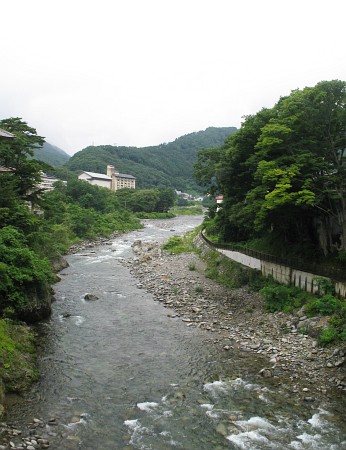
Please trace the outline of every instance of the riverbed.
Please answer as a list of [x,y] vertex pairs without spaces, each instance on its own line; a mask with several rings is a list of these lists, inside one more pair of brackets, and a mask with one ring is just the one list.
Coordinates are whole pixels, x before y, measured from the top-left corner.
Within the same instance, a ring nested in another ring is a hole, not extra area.
[[[346,447],[346,432],[344,413],[337,401],[312,403],[298,401],[271,381],[258,377],[258,371],[264,366],[263,357],[232,349],[223,353],[213,342],[213,338],[207,330],[190,327],[182,320],[170,318],[166,308],[143,289],[124,262],[133,256],[131,246],[137,239],[163,242],[173,235],[183,234],[201,224],[202,218],[190,216],[161,221],[145,221],[145,228],[116,238],[107,244],[67,256],[69,267],[60,273],[61,281],[54,286],[56,301],[53,306],[52,318],[38,326],[40,337],[39,360],[41,379],[21,400],[17,398],[9,410],[7,419],[25,434],[39,435],[48,441],[50,449],[82,449],[86,450],[111,449],[214,449],[341,449]],[[85,300],[86,294],[92,294],[93,300]]]

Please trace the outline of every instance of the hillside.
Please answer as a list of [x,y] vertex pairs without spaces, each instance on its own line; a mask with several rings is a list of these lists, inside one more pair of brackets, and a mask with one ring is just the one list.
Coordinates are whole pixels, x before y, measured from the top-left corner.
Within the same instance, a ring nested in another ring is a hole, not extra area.
[[193,179],[193,164],[196,160],[198,150],[205,148],[218,147],[222,145],[227,137],[238,130],[234,127],[226,127],[220,128],[210,127],[205,130],[188,134],[178,138],[172,142],[149,147],[138,148],[134,147],[121,147],[108,145],[96,146],[90,146],[72,156],[65,165],[69,170],[76,171],[84,170],[94,172],[105,173],[107,164],[113,164],[119,172],[134,175],[137,179],[137,187],[147,187],[160,186],[171,187],[184,191],[194,190],[198,188]]
[[34,153],[35,158],[53,166],[61,166],[65,164],[71,157],[61,149],[55,146],[45,142],[42,148],[36,149]]

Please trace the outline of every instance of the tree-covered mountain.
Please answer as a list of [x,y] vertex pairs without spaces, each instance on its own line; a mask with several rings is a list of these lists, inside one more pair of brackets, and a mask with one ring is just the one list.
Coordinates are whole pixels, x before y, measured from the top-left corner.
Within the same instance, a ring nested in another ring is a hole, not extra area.
[[34,150],[34,158],[42,161],[50,165],[55,166],[62,166],[70,159],[70,155],[69,155],[61,149],[47,142],[45,142],[42,147]]
[[137,186],[141,188],[148,187],[171,187],[183,191],[196,190],[197,186],[193,178],[193,165],[197,159],[197,152],[201,149],[218,147],[223,144],[226,138],[238,130],[234,127],[210,127],[205,130],[188,134],[178,138],[172,142],[154,146],[140,148],[134,147],[121,147],[108,145],[96,146],[90,146],[72,156],[65,165],[71,171],[87,171],[105,173],[107,164],[113,164],[119,172],[134,175],[137,179]]

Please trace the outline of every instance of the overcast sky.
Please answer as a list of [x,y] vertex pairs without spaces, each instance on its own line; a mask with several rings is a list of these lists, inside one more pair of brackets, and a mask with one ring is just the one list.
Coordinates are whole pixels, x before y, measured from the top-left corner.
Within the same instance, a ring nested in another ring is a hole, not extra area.
[[180,136],[212,126],[240,126],[243,116],[256,113],[263,107],[272,107],[280,98],[295,89],[314,85],[320,81],[336,79],[346,80],[346,50],[345,41],[346,0],[338,0],[65,0],[10,0],[1,2],[0,18],[0,118],[21,117],[50,143],[72,154],[89,145],[113,144],[139,147],[169,142]]

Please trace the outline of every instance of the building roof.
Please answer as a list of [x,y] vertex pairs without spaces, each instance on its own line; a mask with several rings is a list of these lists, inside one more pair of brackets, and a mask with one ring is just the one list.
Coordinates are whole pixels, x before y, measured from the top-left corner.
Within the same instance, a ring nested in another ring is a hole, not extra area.
[[[104,174],[97,173],[84,171],[81,173],[84,173],[91,177],[91,178],[104,180],[109,181],[111,181],[112,178]],[[135,177],[131,175],[118,173],[113,174],[117,177],[133,179],[135,179]]]
[[97,173],[84,171],[82,172],[93,178],[100,179],[108,181],[111,181],[111,177],[107,176],[108,175]]
[[0,164],[0,172],[12,172],[12,169],[10,168],[6,168],[8,167],[2,166]]
[[114,175],[124,178],[136,179],[134,178],[137,178],[131,175],[119,173],[117,173]]
[[15,137],[14,136],[13,134],[4,130],[0,128],[0,137],[11,138]]

